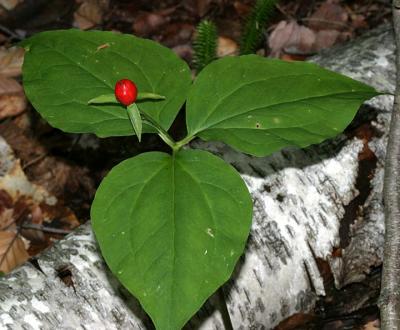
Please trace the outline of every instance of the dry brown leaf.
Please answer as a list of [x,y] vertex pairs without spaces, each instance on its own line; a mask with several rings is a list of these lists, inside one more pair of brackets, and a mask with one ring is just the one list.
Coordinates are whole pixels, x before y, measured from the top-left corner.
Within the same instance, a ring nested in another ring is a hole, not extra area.
[[303,61],[307,60],[307,56],[306,55],[288,54],[282,54],[280,57],[281,60],[288,61]]
[[297,22],[293,21],[288,22],[286,21],[281,21],[276,27],[270,35],[268,40],[269,46],[271,49],[271,57],[280,57],[283,52],[296,55],[311,55],[323,49],[331,47],[342,37],[342,33],[336,30],[321,30],[316,32],[304,26],[299,25]]
[[133,29],[135,33],[136,34],[142,36],[146,36],[157,31],[159,28],[167,22],[167,18],[164,16],[160,14],[156,13],[144,12],[137,16],[133,24]]
[[22,64],[24,57],[24,49],[20,47],[13,47],[9,48],[1,47],[0,50],[0,75],[7,77],[15,77],[21,75]]
[[279,57],[283,50],[289,53],[297,54],[301,54],[310,53],[316,40],[316,36],[315,32],[308,28],[303,26],[301,26],[294,21],[286,22],[288,21],[281,21],[276,27],[270,35],[268,40],[269,46],[271,49],[271,57]]
[[363,326],[363,330],[379,330],[380,328],[380,322],[377,318],[377,320],[374,320],[367,323]]
[[[5,190],[1,189],[0,190],[0,210],[7,209],[11,208],[13,205],[13,200],[11,196]],[[0,230],[2,230],[1,226],[0,225]]]
[[298,329],[299,327],[303,328],[308,322],[312,321],[315,317],[314,315],[303,313],[296,313],[280,322],[274,329],[277,330],[291,330]]
[[27,247],[21,237],[17,233],[9,231],[0,231],[0,271],[7,273],[11,271],[11,270],[25,262],[29,258],[29,254],[27,252]]
[[162,26],[169,22],[170,22],[171,18],[178,7],[179,6],[173,6],[159,10],[150,12],[141,12],[134,17],[134,21],[132,27],[136,35],[145,36],[149,36],[153,34],[158,35],[162,32],[166,32],[162,29]]
[[17,5],[23,1],[24,0],[0,0],[0,5],[6,9],[7,10],[11,10],[17,6]]
[[208,11],[210,10],[212,2],[214,1],[210,0],[197,0],[197,13],[199,17],[202,17],[207,14]]
[[5,175],[0,176],[0,188],[6,191],[10,195],[14,202],[15,202],[21,198],[21,196],[31,199],[35,203],[39,204],[43,202],[49,205],[55,205],[58,200],[42,187],[38,185],[31,183],[27,178],[21,167],[20,163],[17,159],[10,168]]
[[171,49],[181,58],[188,62],[191,62],[193,57],[193,48],[189,45],[179,45]]
[[330,29],[332,30],[321,30],[317,32],[315,42],[313,46],[313,51],[317,52],[323,49],[329,48],[333,46],[337,41],[339,38],[341,34],[339,31]]
[[104,15],[107,10],[109,6],[109,0],[84,0],[81,4],[78,9],[74,14],[74,21],[73,25],[78,28],[84,30],[89,29],[101,23]]
[[3,119],[7,117],[14,116],[19,114],[25,110],[27,104],[23,89],[22,87],[16,80],[2,76],[0,76],[0,119]]
[[332,3],[328,1],[320,6],[311,17],[307,19],[309,27],[316,31],[321,30],[329,29],[342,30],[346,29],[349,16],[343,7],[336,3]]
[[251,10],[251,6],[242,2],[243,1],[234,1],[233,6],[234,7],[237,14],[242,17],[246,17],[250,12]]
[[233,40],[229,38],[225,37],[219,37],[218,39],[217,52],[217,56],[220,57],[237,55],[239,51],[239,48],[237,43]]
[[1,211],[0,216],[0,230],[9,229],[13,223],[14,222],[14,218],[13,216],[14,214],[13,209],[5,209]]
[[163,45],[172,48],[178,45],[189,44],[195,32],[195,27],[191,24],[183,22],[177,22],[175,23],[171,23],[164,26],[162,30],[162,41]]
[[368,27],[368,23],[365,16],[360,14],[354,14],[352,15],[351,16],[351,20],[353,29],[367,29]]

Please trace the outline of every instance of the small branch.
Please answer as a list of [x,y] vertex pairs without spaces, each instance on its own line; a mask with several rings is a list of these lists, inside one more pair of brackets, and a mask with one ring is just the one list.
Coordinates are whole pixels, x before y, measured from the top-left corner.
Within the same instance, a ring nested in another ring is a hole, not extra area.
[[17,40],[23,40],[24,38],[24,37],[18,34],[5,26],[1,24],[0,25],[0,31],[6,34],[10,37]]
[[301,20],[302,22],[321,23],[328,25],[333,25],[337,27],[338,28],[348,28],[348,24],[340,22],[337,22],[325,19],[315,18],[302,18]]
[[24,170],[33,165],[37,163],[41,160],[45,158],[47,155],[47,153],[46,153],[39,155],[28,162],[22,166],[22,170]]
[[220,287],[217,292],[218,298],[218,305],[222,318],[224,325],[225,330],[233,330],[233,326],[228,309],[223,288],[224,287]]
[[160,137],[166,144],[170,146],[173,151],[174,152],[175,152],[180,149],[181,146],[176,143],[168,133],[166,130],[165,130],[156,122],[149,116],[145,113],[141,111],[141,115],[143,118],[143,123],[145,123],[150,126],[156,129]]
[[384,188],[385,218],[385,237],[384,256],[382,280],[380,300],[379,302],[381,313],[381,330],[393,330],[400,329],[400,227],[400,0],[393,0],[393,19],[396,47],[397,47],[396,62],[397,79],[396,80],[396,89],[389,133],[385,166]]
[[176,141],[176,145],[178,149],[186,145],[194,139],[196,137],[193,135],[189,135],[187,136],[181,140],[177,142]]
[[49,233],[57,234],[66,235],[72,232],[72,230],[68,230],[55,228],[44,226],[43,225],[24,223],[21,227],[21,229],[28,229],[37,230]]

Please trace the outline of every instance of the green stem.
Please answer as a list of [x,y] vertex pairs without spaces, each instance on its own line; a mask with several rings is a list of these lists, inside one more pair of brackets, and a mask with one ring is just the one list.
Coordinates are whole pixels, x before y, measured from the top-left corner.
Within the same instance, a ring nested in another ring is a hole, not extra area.
[[196,137],[192,135],[189,135],[177,142],[175,142],[165,129],[163,129],[160,125],[144,112],[140,112],[143,118],[143,122],[157,130],[158,134],[163,141],[168,145],[170,146],[173,151],[174,155],[178,150],[179,152],[180,148],[187,144]]
[[145,113],[141,112],[142,117],[144,118],[144,122],[157,130],[158,134],[162,140],[174,150],[176,149],[176,143],[168,133],[166,130],[165,130],[156,122],[149,116]]
[[191,135],[189,135],[187,136],[181,140],[177,142],[176,141],[176,145],[178,148],[179,149],[183,146],[187,144],[195,138],[195,136]]

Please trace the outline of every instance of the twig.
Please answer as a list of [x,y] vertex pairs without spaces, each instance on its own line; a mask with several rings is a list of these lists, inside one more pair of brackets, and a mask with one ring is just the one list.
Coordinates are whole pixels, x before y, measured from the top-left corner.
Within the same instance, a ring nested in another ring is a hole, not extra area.
[[47,155],[47,153],[46,153],[39,155],[22,166],[22,170],[24,170],[31,166],[35,164],[46,157]]
[[345,23],[341,22],[328,20],[326,19],[315,18],[309,17],[311,18],[302,18],[301,21],[303,22],[318,23],[322,23],[326,25],[333,25],[337,27],[338,28],[347,28],[349,25]]
[[66,235],[72,232],[72,230],[68,230],[55,228],[44,226],[43,225],[24,223],[21,227],[21,229],[30,229],[37,230],[49,233],[57,234]]
[[223,289],[223,287],[220,287],[217,292],[219,309],[221,314],[224,325],[225,330],[233,330],[233,327],[229,312],[227,306],[225,296]]
[[286,17],[284,18],[294,19],[296,18],[292,15],[286,12],[279,4],[275,4],[275,8],[283,15]]
[[8,35],[10,35],[8,36],[17,40],[23,40],[24,38],[24,37],[15,32],[11,30],[5,26],[1,24],[0,25],[0,31]]
[[381,313],[381,330],[393,330],[400,329],[400,227],[400,0],[393,0],[393,20],[395,36],[395,41],[397,49],[396,60],[397,79],[396,80],[396,90],[394,100],[394,104],[391,119],[385,165],[384,190],[385,214],[385,239],[383,269],[380,300],[379,305]]
[[388,1],[382,0],[375,0],[375,1],[380,3],[384,5],[385,6],[390,7],[391,6],[390,3],[386,2]]

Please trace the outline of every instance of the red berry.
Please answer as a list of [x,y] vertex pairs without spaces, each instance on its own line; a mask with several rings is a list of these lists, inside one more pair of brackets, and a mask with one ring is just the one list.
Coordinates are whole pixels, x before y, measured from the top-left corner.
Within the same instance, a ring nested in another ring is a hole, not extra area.
[[132,104],[136,101],[138,92],[137,91],[137,87],[134,82],[128,79],[122,79],[117,82],[115,86],[115,96],[118,101],[122,104],[126,106],[128,106]]

